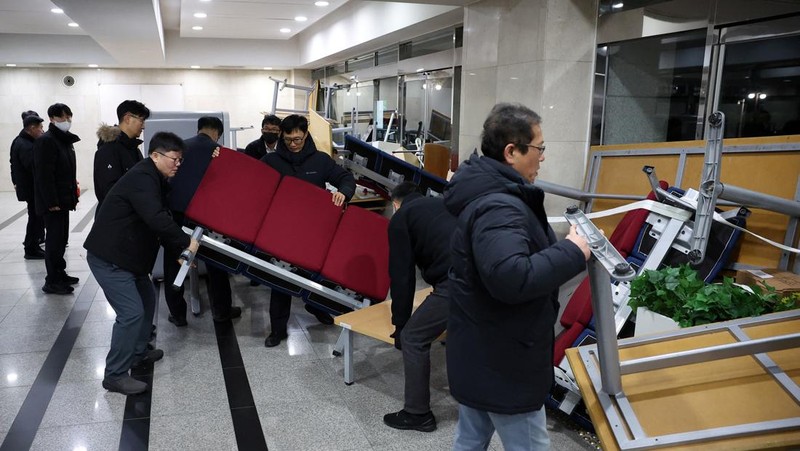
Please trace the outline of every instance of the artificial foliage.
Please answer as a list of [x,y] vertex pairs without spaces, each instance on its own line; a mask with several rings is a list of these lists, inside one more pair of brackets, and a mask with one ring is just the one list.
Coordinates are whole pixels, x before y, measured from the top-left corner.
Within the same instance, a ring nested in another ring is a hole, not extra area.
[[688,264],[675,267],[667,267],[657,270],[646,270],[631,282],[631,292],[629,305],[634,308],[645,307],[652,311],[671,318],[683,327],[687,327],[793,309],[797,307],[799,295],[783,297],[771,286],[763,284],[751,287],[752,293],[734,284],[732,278],[726,277],[718,284],[706,284]]

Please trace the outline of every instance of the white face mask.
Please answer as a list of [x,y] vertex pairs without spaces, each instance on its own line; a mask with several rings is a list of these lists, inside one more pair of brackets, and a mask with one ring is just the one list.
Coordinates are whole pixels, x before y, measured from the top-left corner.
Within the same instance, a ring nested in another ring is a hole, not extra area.
[[64,132],[68,132],[71,126],[71,121],[65,121],[61,122],[54,122],[54,125],[62,131]]

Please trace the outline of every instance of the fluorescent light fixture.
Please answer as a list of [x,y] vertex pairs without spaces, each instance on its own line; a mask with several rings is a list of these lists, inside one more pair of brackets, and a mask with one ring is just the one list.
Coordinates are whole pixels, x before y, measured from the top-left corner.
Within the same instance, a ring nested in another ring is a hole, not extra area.
[[295,21],[300,22],[304,22],[308,20],[308,18],[304,16],[296,16],[294,19]]
[[329,2],[327,1],[317,1],[313,4],[315,4],[315,6],[322,7],[329,6]]
[[612,6],[612,8],[617,9],[621,8],[625,5],[624,4],[623,2],[617,2],[619,3],[614,3]]
[[62,14],[64,13],[63,9],[59,8],[52,8],[50,11],[53,13],[58,14]]
[[281,28],[279,31],[282,33],[290,33],[291,31],[291,29],[287,28]]
[[192,30],[199,31],[203,30],[203,27],[201,26],[194,26],[193,25]]
[[89,64],[88,67],[93,68],[97,68],[98,66],[98,64]]
[[264,67],[263,70],[271,70],[274,68],[270,67]]
[[66,24],[70,27],[76,28],[80,25],[74,22],[69,22],[71,23]]
[[196,18],[206,18],[207,16],[207,14],[203,12],[197,12],[192,15]]
[[198,69],[201,67],[198,65],[193,65],[189,67],[192,69]]
[[18,65],[14,63],[8,63],[4,66],[9,67],[15,67]]

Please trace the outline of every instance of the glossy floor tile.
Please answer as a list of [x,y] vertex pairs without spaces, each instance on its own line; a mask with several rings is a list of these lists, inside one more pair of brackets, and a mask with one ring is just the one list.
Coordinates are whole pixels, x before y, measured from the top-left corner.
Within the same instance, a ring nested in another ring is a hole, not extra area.
[[[403,369],[401,353],[388,345],[360,335],[354,338],[354,364],[356,383],[348,387],[343,380],[343,358],[331,355],[340,332],[336,326],[324,326],[304,310],[300,299],[293,300],[288,339],[275,348],[264,348],[264,340],[269,331],[269,289],[251,286],[241,275],[230,278],[235,304],[243,307],[243,314],[227,328],[212,323],[204,283],[200,283],[203,310],[199,315],[187,314],[188,326],[179,328],[167,321],[168,313],[163,298],[163,284],[158,285],[159,304],[155,321],[157,328],[156,346],[166,353],[146,377],[153,387],[147,395],[127,397],[104,390],[101,383],[115,315],[88,269],[82,244],[92,225],[93,192],[83,194],[78,211],[71,213],[69,246],[65,254],[68,273],[81,279],[73,294],[58,296],[41,293],[45,270],[43,261],[24,261],[22,245],[26,219],[24,215],[0,229],[0,442],[5,449],[64,450],[237,450],[262,449],[264,444],[271,450],[450,450],[457,420],[457,404],[448,394],[444,346],[436,343],[432,349],[431,404],[439,426],[433,433],[394,430],[382,424],[383,415],[403,408]],[[554,451],[593,449],[570,424],[550,417],[549,428]],[[23,209],[10,193],[0,193],[0,225]],[[32,432],[23,438],[14,422],[30,425]],[[496,436],[489,449],[503,449]]]

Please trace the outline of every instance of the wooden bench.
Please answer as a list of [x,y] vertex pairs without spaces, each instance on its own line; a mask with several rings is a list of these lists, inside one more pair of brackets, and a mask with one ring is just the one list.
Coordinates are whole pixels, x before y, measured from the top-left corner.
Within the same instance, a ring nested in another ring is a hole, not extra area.
[[[343,342],[342,353],[344,357],[344,380],[347,385],[351,385],[354,381],[353,372],[353,361],[352,357],[353,351],[353,332],[361,334],[394,346],[394,340],[390,335],[394,332],[395,328],[391,321],[392,316],[391,307],[391,299],[383,302],[335,317],[333,322],[343,328],[339,342]],[[414,309],[416,309],[432,291],[432,286],[416,291],[414,299]],[[445,334],[438,338],[443,339]]]

